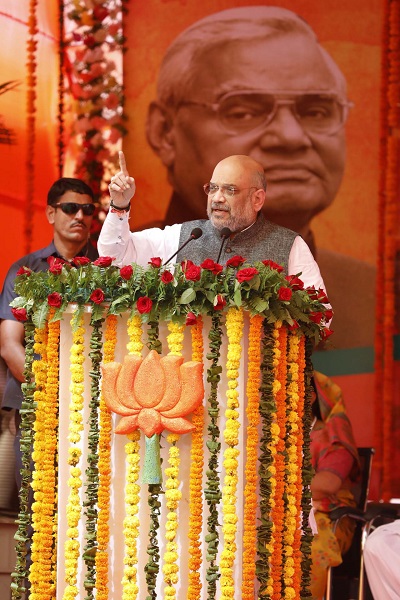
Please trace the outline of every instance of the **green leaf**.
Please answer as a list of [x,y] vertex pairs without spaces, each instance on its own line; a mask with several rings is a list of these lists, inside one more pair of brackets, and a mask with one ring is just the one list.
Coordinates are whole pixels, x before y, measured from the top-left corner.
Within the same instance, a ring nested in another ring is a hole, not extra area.
[[35,325],[38,329],[43,329],[46,323],[47,318],[49,311],[49,306],[47,302],[47,300],[43,301],[32,315],[32,320]]
[[190,289],[185,290],[179,299],[178,302],[182,304],[188,304],[194,301],[196,297],[196,293],[193,288],[188,288]]

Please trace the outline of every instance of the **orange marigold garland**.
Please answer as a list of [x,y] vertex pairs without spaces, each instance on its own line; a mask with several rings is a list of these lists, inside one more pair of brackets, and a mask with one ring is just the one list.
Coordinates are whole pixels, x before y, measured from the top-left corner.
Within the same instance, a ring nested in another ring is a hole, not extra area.
[[[111,460],[111,442],[112,420],[111,414],[105,404],[103,394],[100,398],[99,418],[100,424],[99,451],[99,461],[98,465],[99,471],[98,506],[97,533],[97,549],[95,561],[97,574],[97,600],[108,600],[108,563],[109,559],[108,548],[110,536],[110,527],[109,523],[110,515]],[[103,362],[108,363],[114,360],[115,351],[117,339],[117,317],[114,315],[108,315],[106,322],[104,335],[103,356]]]
[[242,600],[254,600],[254,585],[256,577],[256,563],[257,531],[256,523],[257,501],[257,456],[259,444],[258,426],[260,422],[259,403],[261,348],[260,342],[261,338],[263,318],[261,315],[253,315],[250,319],[248,355],[248,369],[246,393],[247,397],[246,411],[248,422],[246,434],[246,456],[244,497],[245,501],[244,508],[243,555]]
[[[202,529],[202,483],[204,463],[204,450],[203,446],[204,440],[204,407],[202,403],[196,409],[192,417],[192,422],[195,428],[192,434],[192,443],[190,455],[190,480],[189,484],[190,494],[189,525],[188,539],[190,540],[189,545],[189,583],[187,595],[187,600],[197,600],[200,596],[202,586],[200,574],[200,569],[202,562],[200,537]],[[192,349],[192,361],[203,362],[203,322],[201,317],[197,317],[195,324],[191,326]]]
[[292,333],[288,340],[288,368],[287,397],[288,401],[287,412],[286,443],[286,468],[285,489],[286,507],[284,521],[283,550],[283,574],[284,592],[283,597],[287,600],[292,600],[300,597],[300,570],[296,574],[295,565],[295,557],[300,554],[300,541],[296,534],[300,527],[301,505],[298,501],[298,488],[302,489],[301,465],[298,461],[298,435],[301,430],[302,415],[299,409],[300,402],[299,389],[299,371],[300,339],[297,335]]
[[281,578],[283,562],[283,545],[284,517],[285,509],[284,502],[285,480],[285,459],[284,455],[285,449],[286,421],[286,354],[287,332],[286,328],[282,326],[282,322],[276,322],[274,331],[275,343],[273,364],[274,368],[275,378],[273,385],[273,391],[276,401],[277,413],[276,411],[277,440],[274,471],[275,479],[274,504],[272,509],[273,535],[273,552],[270,558],[271,564],[271,580],[273,591],[271,596],[272,600],[282,600],[282,589]]

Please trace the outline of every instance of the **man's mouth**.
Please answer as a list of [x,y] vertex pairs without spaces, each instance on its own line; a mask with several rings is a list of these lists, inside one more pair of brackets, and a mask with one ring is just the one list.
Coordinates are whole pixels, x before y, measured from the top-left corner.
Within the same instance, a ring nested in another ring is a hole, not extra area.
[[265,171],[267,182],[273,182],[277,183],[282,182],[295,181],[306,182],[317,175],[313,170],[305,165],[297,164],[277,164],[277,165],[268,167]]

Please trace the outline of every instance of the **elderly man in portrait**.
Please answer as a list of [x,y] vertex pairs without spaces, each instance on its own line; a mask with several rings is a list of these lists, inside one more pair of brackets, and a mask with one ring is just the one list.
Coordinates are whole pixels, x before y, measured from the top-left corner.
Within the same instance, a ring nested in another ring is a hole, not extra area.
[[347,98],[345,78],[334,61],[318,42],[315,33],[303,19],[287,9],[269,6],[235,8],[213,14],[195,23],[176,38],[165,54],[159,73],[156,99],[149,107],[147,123],[147,140],[167,169],[173,192],[165,219],[165,225],[204,217],[206,204],[202,185],[209,180],[215,163],[231,154],[247,154],[264,165],[268,186],[264,213],[268,219],[301,234],[317,258],[334,311],[332,349],[373,345],[375,267],[342,254],[316,248],[310,224],[313,217],[330,206],[338,191],[343,177],[346,156],[345,125],[351,105]]

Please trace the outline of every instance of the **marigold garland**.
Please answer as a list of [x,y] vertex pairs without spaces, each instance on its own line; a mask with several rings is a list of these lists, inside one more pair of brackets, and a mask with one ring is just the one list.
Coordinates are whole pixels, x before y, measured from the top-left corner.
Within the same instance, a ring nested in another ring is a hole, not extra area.
[[223,524],[222,528],[224,539],[224,543],[220,558],[221,576],[221,597],[230,600],[234,599],[235,591],[233,573],[233,568],[237,550],[236,537],[238,517],[237,512],[237,500],[239,441],[239,394],[237,389],[241,354],[241,342],[243,331],[244,318],[242,309],[233,308],[228,310],[226,317],[226,329],[228,342],[226,372],[228,381],[226,416],[226,424],[223,434],[227,447],[224,452],[224,458],[223,463],[225,470],[224,484],[222,490],[222,502]]
[[271,580],[273,591],[271,596],[272,600],[282,600],[282,592],[281,575],[283,563],[283,535],[284,521],[285,459],[284,455],[285,447],[286,423],[286,355],[287,331],[280,322],[276,322],[274,331],[275,345],[273,362],[275,377],[273,388],[277,410],[276,414],[277,440],[274,470],[270,485],[274,483],[274,500],[272,513],[273,531],[272,541],[273,551],[270,558],[271,564]]
[[[127,436],[129,441],[125,447],[127,462],[125,507],[126,513],[123,532],[124,536],[125,546],[123,586],[123,596],[122,600],[134,600],[137,596],[139,590],[137,579],[138,548],[137,546],[139,534],[139,518],[138,518],[140,494],[140,487],[138,483],[140,471],[140,431],[138,430]],[[132,315],[128,320],[128,332],[129,340],[127,347],[129,354],[134,355],[141,356],[143,347],[142,337],[143,333],[142,324],[142,318],[138,315]]]
[[184,333],[185,325],[181,324],[170,321],[168,324],[169,335],[167,337],[167,342],[169,350],[169,354],[179,356],[181,356],[183,347]]
[[[111,413],[106,406],[102,393],[100,397],[99,418],[100,431],[99,442],[99,461],[98,465],[99,473],[98,506],[97,533],[97,549],[95,561],[97,576],[96,586],[97,592],[97,600],[108,600],[108,563],[109,559],[108,548],[110,536],[110,529],[109,525],[110,513],[111,462],[111,443],[112,421]],[[117,337],[117,317],[114,315],[107,315],[104,337],[103,353],[103,362],[108,363],[114,360]]]
[[140,431],[137,430],[127,436],[129,441],[125,446],[125,450],[127,462],[125,499],[126,514],[123,525],[123,533],[125,542],[124,573],[122,581],[123,591],[122,600],[134,600],[137,596],[139,590],[137,582],[137,564],[138,560],[137,545],[137,541],[139,534],[139,520],[138,516],[140,487],[137,482],[139,477],[140,467],[139,445]]
[[[190,475],[189,488],[190,492],[189,523],[189,530],[188,535],[189,541],[189,582],[187,596],[187,600],[197,600],[200,596],[202,585],[200,574],[200,568],[202,564],[201,545],[200,539],[202,528],[202,484],[204,464],[204,407],[202,403],[194,412],[192,418],[192,422],[195,428],[192,434],[192,442],[190,454]],[[192,350],[192,360],[203,363],[203,321],[201,317],[197,317],[196,323],[191,328]]]
[[178,545],[176,540],[178,527],[178,515],[177,510],[182,494],[179,488],[179,466],[180,462],[179,449],[176,444],[179,439],[180,435],[171,433],[167,437],[167,442],[170,444],[168,462],[169,466],[165,470],[165,475],[167,479],[165,483],[165,490],[166,506],[168,510],[166,524],[166,549],[164,555],[164,562],[163,569],[165,586],[164,591],[165,598],[172,600],[176,599],[176,591],[175,586],[178,582],[179,578],[179,567],[177,563],[178,555]]
[[79,592],[77,586],[78,562],[80,555],[80,543],[78,537],[78,526],[81,516],[82,509],[79,495],[79,491],[82,485],[81,470],[79,466],[82,452],[78,445],[81,439],[81,431],[83,430],[82,413],[84,402],[83,394],[84,390],[84,336],[83,315],[77,328],[73,330],[73,337],[70,355],[71,382],[70,387],[71,396],[69,408],[69,432],[68,439],[70,443],[68,462],[70,466],[70,476],[68,481],[69,493],[66,510],[68,527],[65,545],[65,570],[67,586],[64,591],[63,600],[74,600]]
[[288,350],[287,359],[288,363],[287,406],[286,451],[286,467],[285,490],[286,506],[284,522],[283,568],[284,598],[288,600],[292,600],[300,596],[300,569],[296,574],[295,565],[296,556],[300,555],[300,540],[295,534],[300,528],[300,506],[297,502],[298,498],[298,488],[302,489],[301,470],[298,460],[298,435],[301,430],[302,414],[299,409],[300,405],[299,386],[299,371],[300,339],[297,335],[292,333],[288,339]]
[[248,421],[246,436],[246,463],[245,468],[244,511],[243,552],[242,595],[242,600],[254,600],[254,586],[256,578],[256,558],[257,536],[256,517],[258,500],[256,491],[257,485],[257,456],[259,444],[258,428],[260,421],[259,407],[260,395],[259,391],[260,383],[261,341],[263,317],[259,315],[250,316],[248,356],[248,369],[246,391],[247,398],[246,413]]

